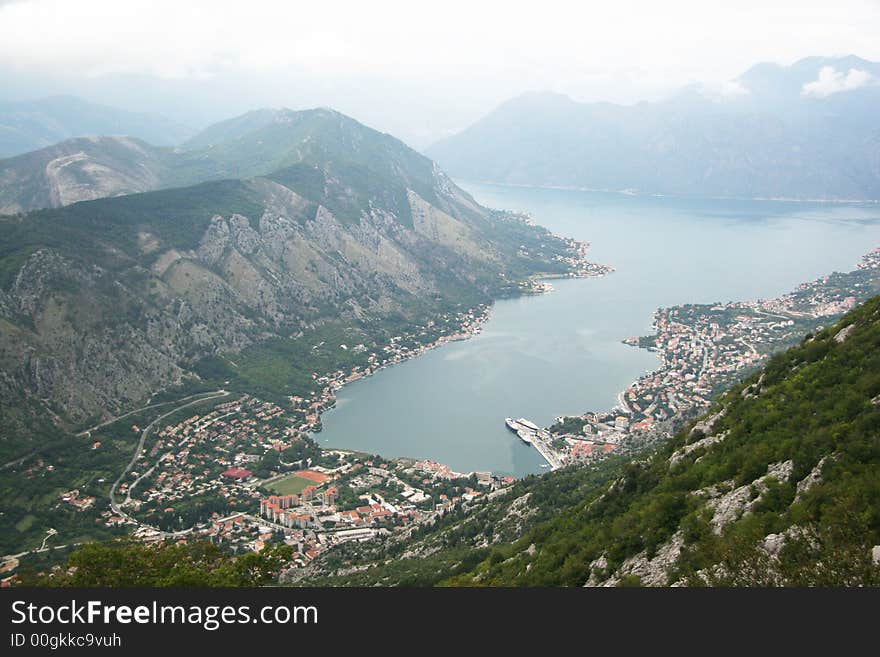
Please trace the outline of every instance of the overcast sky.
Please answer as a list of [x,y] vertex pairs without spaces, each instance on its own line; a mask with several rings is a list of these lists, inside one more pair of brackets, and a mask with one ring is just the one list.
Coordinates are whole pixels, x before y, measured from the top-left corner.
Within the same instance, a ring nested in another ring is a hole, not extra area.
[[0,73],[8,97],[64,92],[170,113],[192,121],[221,118],[258,105],[332,105],[388,130],[395,127],[415,143],[464,126],[507,98],[529,90],[555,90],[579,99],[626,102],[657,98],[691,81],[718,86],[760,60],[787,64],[807,55],[853,54],[880,61],[880,1],[857,0],[778,2],[743,0],[735,2],[688,1],[534,2],[459,0],[414,1],[298,2],[203,0],[0,0]]

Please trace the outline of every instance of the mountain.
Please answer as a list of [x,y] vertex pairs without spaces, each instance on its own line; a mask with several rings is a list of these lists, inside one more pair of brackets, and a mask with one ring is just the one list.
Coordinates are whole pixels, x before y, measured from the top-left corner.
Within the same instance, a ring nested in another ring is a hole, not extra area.
[[79,201],[148,191],[160,185],[167,168],[168,153],[139,140],[129,137],[82,137],[68,140],[39,150],[0,161],[0,214],[12,214],[40,208],[58,207]]
[[880,64],[850,56],[837,58],[807,58],[787,67],[760,63],[719,90],[689,87],[665,101],[624,106],[607,103],[579,103],[559,94],[532,93],[510,100],[467,129],[430,147],[426,153],[453,175],[468,179],[513,184],[635,191],[643,193],[695,196],[771,197],[826,199],[880,199],[880,170],[877,146],[880,138]]
[[304,162],[343,168],[358,167],[363,172],[389,180],[398,179],[428,200],[436,200],[434,163],[410,149],[401,149],[399,141],[389,135],[366,129],[349,117],[328,109],[297,111],[285,109],[263,109],[211,126],[179,148],[159,148],[128,137],[106,137],[69,140],[41,150],[0,161],[0,213],[13,213],[48,207],[58,207],[78,201],[195,184],[215,180],[261,176]]
[[190,129],[158,115],[125,111],[116,108],[94,104],[72,96],[54,96],[32,101],[10,101],[0,102],[0,157],[8,157],[43,148],[73,137],[104,135],[127,135],[159,145],[174,145],[193,135]]
[[517,217],[484,209],[449,180],[432,162],[398,141],[334,112],[322,110],[302,113],[279,112],[271,122],[229,143],[177,154],[170,161],[136,141],[102,140],[86,142],[156,166],[151,170],[128,166],[113,180],[124,183],[124,171],[138,171],[137,184],[163,184],[223,176],[222,180],[89,201],[0,219],[0,403],[4,420],[0,440],[3,456],[19,454],[37,439],[28,428],[41,418],[66,431],[94,418],[129,410],[162,389],[212,380],[266,389],[266,394],[281,397],[313,384],[314,363],[291,357],[291,345],[332,326],[346,341],[371,343],[398,331],[523,289],[530,274],[569,272],[561,257],[575,255],[575,245]]
[[880,298],[876,296],[835,323],[771,359],[764,368],[719,397],[707,414],[687,424],[672,437],[592,465],[574,466],[516,483],[508,494],[446,517],[434,526],[381,546],[355,546],[317,566],[300,581],[336,585],[578,586],[783,586],[878,586],[880,580]]

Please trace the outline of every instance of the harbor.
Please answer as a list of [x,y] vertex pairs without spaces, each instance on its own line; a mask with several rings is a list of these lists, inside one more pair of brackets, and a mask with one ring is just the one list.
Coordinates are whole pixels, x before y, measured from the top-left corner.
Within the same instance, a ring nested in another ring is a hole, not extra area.
[[[639,198],[595,193],[470,185],[469,191],[489,206],[526,208],[555,232],[590,240],[592,258],[615,266],[615,273],[601,278],[552,280],[554,292],[497,300],[477,335],[421,354],[338,389],[334,408],[321,416],[323,431],[315,435],[321,446],[437,461],[458,472],[485,471],[519,477],[549,471],[548,463],[535,446],[522,440],[503,424],[504,417],[525,418],[550,430],[559,415],[569,419],[566,426],[553,429],[554,438],[546,442],[559,453],[568,445],[566,462],[594,459],[615,448],[617,438],[638,429],[643,417],[655,417],[699,395],[703,377],[715,377],[725,365],[735,366],[741,345],[713,335],[712,322],[727,327],[716,315],[727,311],[727,300],[772,299],[831,271],[849,272],[880,235],[880,217],[874,207],[756,202],[719,202],[708,208],[692,200]],[[766,321],[778,322],[752,308],[729,307],[728,319],[753,315],[758,322],[734,334],[761,349]],[[658,308],[672,308],[679,304],[720,304],[726,308],[692,318],[671,314],[655,318]],[[645,341],[653,350],[622,343],[627,336],[656,336],[666,347]],[[653,382],[665,356],[671,357],[668,368]],[[668,244],[670,251],[658,258],[656,244]],[[653,321],[668,319],[656,334]],[[705,371],[701,368],[703,354],[710,356]],[[698,369],[685,369],[695,356]]]
[[519,437],[523,442],[536,448],[551,470],[557,470],[565,465],[565,456],[553,449],[549,442],[552,438],[551,434],[525,418],[514,420],[510,418],[505,418],[505,425]]

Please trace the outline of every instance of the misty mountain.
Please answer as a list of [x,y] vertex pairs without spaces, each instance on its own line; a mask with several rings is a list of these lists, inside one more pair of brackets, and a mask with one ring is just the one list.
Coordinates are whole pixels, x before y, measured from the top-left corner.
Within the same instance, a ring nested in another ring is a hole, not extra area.
[[303,162],[346,168],[357,165],[365,173],[389,179],[401,177],[406,184],[426,198],[436,198],[432,189],[435,174],[432,162],[389,135],[368,129],[347,116],[328,109],[297,111],[286,109],[260,109],[211,126],[178,148],[160,148],[129,137],[80,138],[66,141],[44,149],[0,161],[0,213],[12,213],[65,205],[78,201],[195,184],[214,180],[260,176]]
[[58,207],[80,201],[147,191],[159,187],[167,171],[170,153],[133,137],[76,137],[49,147],[0,161],[0,214],[9,214],[41,208]]
[[530,93],[506,102],[470,128],[429,148],[426,153],[452,174],[462,178],[503,183],[631,191],[674,195],[835,199],[880,199],[880,64],[850,56],[837,58],[810,57],[787,67],[759,63],[718,91],[691,86],[665,101],[624,106],[607,103],[579,103],[556,93]]
[[0,102],[0,157],[8,157],[39,149],[73,137],[104,135],[127,135],[159,145],[174,145],[192,136],[192,130],[182,125],[156,114],[132,112],[93,103],[71,96],[54,96],[32,101]]
[[538,272],[563,273],[569,270],[558,257],[573,254],[572,244],[520,219],[482,208],[424,157],[393,138],[328,109],[309,112],[277,111],[272,122],[208,148],[156,156],[156,151],[135,140],[87,140],[79,147],[110,150],[139,163],[128,167],[134,185],[153,185],[215,177],[224,179],[144,193],[97,199],[0,219],[0,414],[4,419],[0,442],[4,456],[19,452],[35,435],[25,429],[47,416],[66,427],[131,407],[161,389],[195,380],[212,357],[210,371],[226,380],[244,376],[229,356],[245,349],[265,349],[241,359],[242,368],[258,362],[254,377],[274,376],[276,395],[288,388],[282,372],[310,365],[292,361],[284,347],[304,332],[331,325],[356,334],[346,341],[370,341],[401,326],[518,291],[525,278]]

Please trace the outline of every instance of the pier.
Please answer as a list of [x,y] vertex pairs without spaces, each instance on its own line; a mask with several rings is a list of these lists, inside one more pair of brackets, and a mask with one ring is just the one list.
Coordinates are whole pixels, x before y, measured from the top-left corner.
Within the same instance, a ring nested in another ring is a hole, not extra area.
[[[516,433],[525,442],[535,447],[540,454],[545,459],[552,470],[556,470],[564,466],[563,458],[547,443],[551,437],[548,432],[540,428],[532,422],[523,418],[516,420],[510,418],[506,418],[505,423],[508,428]],[[524,436],[528,436],[527,440]]]

